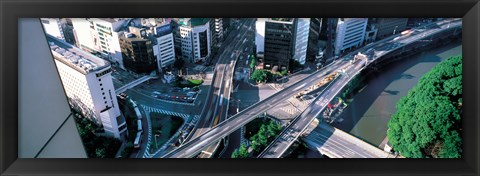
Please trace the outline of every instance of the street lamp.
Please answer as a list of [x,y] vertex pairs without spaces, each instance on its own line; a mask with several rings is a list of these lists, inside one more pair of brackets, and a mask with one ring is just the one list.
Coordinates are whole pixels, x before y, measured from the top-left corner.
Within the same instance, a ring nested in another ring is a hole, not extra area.
[[396,30],[398,26],[395,26],[393,33],[394,36],[396,32]]
[[156,148],[158,149],[157,137],[160,135],[156,134],[155,135],[155,140]]

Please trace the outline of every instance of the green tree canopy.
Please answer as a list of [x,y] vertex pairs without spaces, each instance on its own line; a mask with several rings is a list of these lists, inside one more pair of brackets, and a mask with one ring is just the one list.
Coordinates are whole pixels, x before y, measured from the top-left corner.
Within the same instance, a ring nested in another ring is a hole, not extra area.
[[387,136],[395,151],[408,158],[423,158],[427,157],[440,158],[459,158],[461,155],[461,140],[460,135],[461,131],[462,93],[462,56],[454,56],[440,63],[422,77],[416,86],[410,90],[406,96],[400,99],[396,106],[397,111],[392,117],[388,124]]
[[257,83],[264,82],[268,82],[273,80],[273,75],[270,71],[262,69],[259,69],[254,71],[251,76],[251,79],[257,82]]
[[233,158],[248,158],[249,155],[247,146],[245,144],[241,144],[241,146],[237,149],[235,149],[231,156]]
[[256,70],[252,73],[251,77],[254,81],[259,82],[266,82],[267,80],[267,73],[269,73],[268,71],[264,70]]
[[249,67],[252,69],[254,69],[256,65],[256,60],[254,56],[251,56],[250,59],[250,63]]

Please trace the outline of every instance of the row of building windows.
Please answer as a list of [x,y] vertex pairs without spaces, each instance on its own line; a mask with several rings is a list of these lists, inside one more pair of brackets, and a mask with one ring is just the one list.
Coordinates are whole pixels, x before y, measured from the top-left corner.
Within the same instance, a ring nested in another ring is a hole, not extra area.
[[59,69],[61,77],[61,79],[68,97],[72,98],[73,99],[78,98],[82,102],[89,108],[93,108],[92,97],[91,99],[90,91],[87,84],[84,79],[80,79],[78,78],[74,75],[69,74],[69,72],[62,69]]
[[[111,68],[108,69],[100,73],[96,73],[96,76],[97,78],[102,76],[111,72]],[[100,82],[100,79],[99,80]]]
[[161,43],[160,42],[160,46],[165,45],[167,45],[171,43],[172,41],[173,40],[170,39],[166,40]]
[[356,29],[348,31],[349,32],[345,34],[345,38],[348,38],[353,36],[357,36],[364,32],[365,30],[365,28],[360,28]]
[[346,28],[347,31],[354,28],[358,28],[364,25],[365,25],[365,21],[361,20],[363,21],[357,21],[349,23],[348,24]]
[[361,41],[359,40],[355,41],[353,41],[345,44],[343,45],[343,49],[353,46],[360,44]]

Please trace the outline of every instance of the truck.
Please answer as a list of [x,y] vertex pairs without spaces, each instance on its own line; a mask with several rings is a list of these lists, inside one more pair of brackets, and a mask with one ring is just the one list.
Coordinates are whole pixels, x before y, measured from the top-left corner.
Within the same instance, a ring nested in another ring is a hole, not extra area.
[[140,145],[142,141],[142,133],[144,132],[140,131],[139,132],[138,131],[135,139],[134,142],[134,148],[140,148]]
[[414,31],[410,30],[404,30],[406,31],[402,31],[401,34],[402,35],[408,35],[412,33]]

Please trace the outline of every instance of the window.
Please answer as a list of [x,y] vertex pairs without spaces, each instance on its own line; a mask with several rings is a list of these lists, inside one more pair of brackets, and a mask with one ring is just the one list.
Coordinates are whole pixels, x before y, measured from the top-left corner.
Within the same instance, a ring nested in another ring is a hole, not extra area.
[[106,104],[107,104],[107,101],[103,102]]
[[105,95],[104,91],[102,94],[103,95]]
[[102,91],[105,89],[101,88]]
[[99,85],[102,86],[102,83]]
[[106,98],[107,97],[103,97],[104,101]]
[[97,79],[100,81],[101,81],[101,79]]

